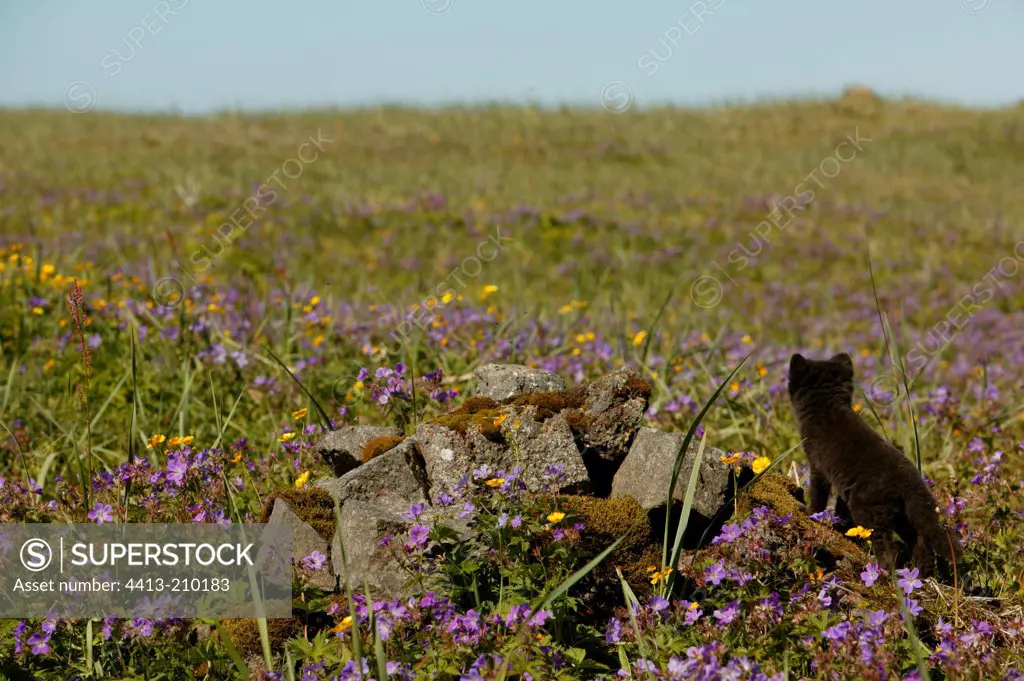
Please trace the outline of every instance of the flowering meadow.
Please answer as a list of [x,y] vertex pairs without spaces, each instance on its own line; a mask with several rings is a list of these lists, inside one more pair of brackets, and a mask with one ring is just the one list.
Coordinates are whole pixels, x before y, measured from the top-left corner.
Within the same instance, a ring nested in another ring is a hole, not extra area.
[[[407,599],[375,602],[357,589],[326,594],[307,583],[328,558],[315,552],[296,564],[294,618],[262,620],[99,619],[0,620],[0,678],[5,679],[839,679],[1024,679],[1024,341],[1024,200],[1017,171],[1024,159],[1024,108],[974,111],[911,101],[883,101],[860,90],[831,101],[627,113],[500,107],[422,111],[393,108],[197,118],[32,111],[0,111],[0,522],[259,523],[276,495],[306,493],[332,472],[314,449],[324,431],[343,424],[397,425],[406,431],[463,403],[478,364],[497,361],[541,367],[580,383],[622,366],[636,367],[653,387],[648,420],[664,430],[687,431],[720,385],[725,384],[696,431],[734,467],[760,475],[731,505],[723,526],[672,567],[633,530],[647,519],[628,504],[526,491],[517,470],[468,469],[458,492],[433,501],[458,511],[447,525],[416,504],[406,512],[408,528],[388,539],[417,588]],[[851,527],[828,512],[809,518],[792,495],[808,475],[785,386],[788,361],[794,351],[816,358],[851,353],[859,389],[854,408],[919,464],[944,514],[965,545],[965,572],[926,580],[912,564],[886,575],[871,557],[871,528]]]

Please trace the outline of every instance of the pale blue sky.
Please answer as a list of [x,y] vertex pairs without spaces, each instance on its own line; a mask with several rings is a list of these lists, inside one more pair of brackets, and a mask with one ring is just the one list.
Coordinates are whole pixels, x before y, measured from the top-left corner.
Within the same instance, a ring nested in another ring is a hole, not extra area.
[[391,102],[426,104],[504,100],[600,106],[602,90],[611,106],[622,104],[622,85],[604,88],[611,80],[628,83],[640,106],[658,103],[700,104],[766,97],[831,96],[848,83],[864,83],[887,95],[908,95],[978,105],[1004,104],[1024,99],[1024,2],[1017,0],[708,0],[613,2],[609,0],[291,0],[96,0],[90,1],[0,0],[0,106],[45,105],[127,110],[175,108],[190,113],[229,108],[264,109]]

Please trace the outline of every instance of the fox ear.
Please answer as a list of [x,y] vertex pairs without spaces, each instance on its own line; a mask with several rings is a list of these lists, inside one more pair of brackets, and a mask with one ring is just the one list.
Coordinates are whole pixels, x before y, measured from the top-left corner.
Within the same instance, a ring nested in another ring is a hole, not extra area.
[[837,365],[852,376],[853,372],[853,364],[852,359],[848,353],[840,353],[833,356],[830,360],[833,363]]
[[809,367],[808,360],[803,355],[796,353],[791,358],[789,367],[790,375],[800,375]]

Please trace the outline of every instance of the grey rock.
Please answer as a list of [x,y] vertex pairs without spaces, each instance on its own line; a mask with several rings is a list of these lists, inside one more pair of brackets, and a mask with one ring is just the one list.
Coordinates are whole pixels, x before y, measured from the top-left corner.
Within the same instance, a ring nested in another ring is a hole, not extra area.
[[540,491],[548,481],[545,476],[549,466],[560,466],[562,475],[554,490],[579,493],[590,489],[588,472],[565,418],[559,413],[541,423],[535,420],[533,407],[506,407],[507,416],[500,425],[506,442],[502,443],[492,441],[476,430],[471,428],[463,435],[437,424],[423,424],[417,428],[415,438],[420,444],[427,475],[430,481],[430,493],[436,498],[440,492],[452,493],[463,477],[484,466],[495,473],[503,470],[507,475],[517,466],[523,467],[521,478],[530,491]]
[[433,423],[423,423],[416,428],[415,437],[424,461],[426,475],[430,482],[430,493],[435,499],[441,491],[450,493],[457,485],[460,479],[472,470],[472,459],[467,441],[460,434],[441,425]]
[[[676,432],[666,433],[653,428],[642,428],[636,436],[628,455],[614,477],[611,497],[631,496],[644,508],[648,510],[664,506],[676,455],[684,440],[686,434]],[[712,518],[727,501],[730,487],[730,468],[719,459],[725,453],[718,449],[706,446],[702,460],[692,510],[707,519]],[[684,457],[673,497],[680,502],[684,500],[699,442],[694,438]]]
[[318,551],[329,559],[331,555],[331,548],[327,540],[296,514],[284,500],[276,498],[268,523],[267,532],[283,532],[291,535],[292,547],[292,560],[294,568],[304,575],[307,583],[317,588],[331,591],[336,588],[336,578],[329,561],[319,570],[311,571],[301,567],[302,560],[314,551]]
[[335,475],[340,477],[362,464],[362,449],[371,439],[384,436],[400,436],[404,433],[397,428],[391,427],[356,425],[349,425],[326,434],[316,445],[317,451],[333,470]]
[[336,503],[343,506],[351,500],[371,502],[404,511],[412,504],[428,501],[428,481],[416,440],[410,437],[394,448],[337,478],[325,478],[314,484],[329,491]]
[[564,390],[566,386],[564,380],[556,374],[543,370],[515,364],[492,364],[481,365],[474,372],[477,381],[473,392],[475,396],[487,397],[499,401],[521,393]]
[[[335,571],[340,575],[346,576],[353,591],[357,593],[364,593],[368,587],[372,595],[389,597],[401,595],[410,576],[402,567],[395,553],[401,551],[399,544],[382,546],[380,541],[389,535],[395,535],[393,542],[400,542],[410,523],[397,511],[391,507],[351,498],[342,508],[339,526],[332,545],[332,561]],[[342,560],[342,542],[347,563]]]
[[561,470],[558,483],[553,490],[566,493],[582,493],[591,490],[588,472],[570,429],[563,415],[559,413],[540,424],[527,414],[509,416],[502,425],[507,428],[506,433],[513,447],[509,460],[504,466],[506,471],[517,465],[522,466],[523,472],[521,478],[529,491],[540,491],[549,480],[546,474],[550,466],[558,466]]
[[627,386],[628,382],[633,379],[642,380],[641,376],[635,370],[628,368],[622,368],[598,378],[586,386],[584,408],[586,414],[593,415],[606,412],[615,405],[623,403],[629,398],[623,392]]
[[646,415],[647,401],[641,398],[633,398],[622,403],[613,405],[600,412],[593,414],[583,437],[586,450],[598,458],[616,467],[626,458],[634,438]]

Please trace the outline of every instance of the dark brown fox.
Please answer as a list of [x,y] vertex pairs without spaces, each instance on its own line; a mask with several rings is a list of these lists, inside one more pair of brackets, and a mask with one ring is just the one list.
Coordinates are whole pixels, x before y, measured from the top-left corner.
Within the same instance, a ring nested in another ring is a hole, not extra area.
[[809,512],[816,513],[825,509],[831,487],[837,492],[837,513],[872,531],[871,540],[880,566],[892,572],[895,567],[898,546],[892,536],[893,531],[913,549],[914,560],[923,578],[932,575],[936,553],[952,564],[960,562],[962,550],[957,538],[940,525],[935,500],[916,469],[906,456],[873,430],[852,408],[853,388],[853,364],[849,354],[843,353],[823,361],[809,360],[795,353],[790,360],[788,390],[810,466]]

